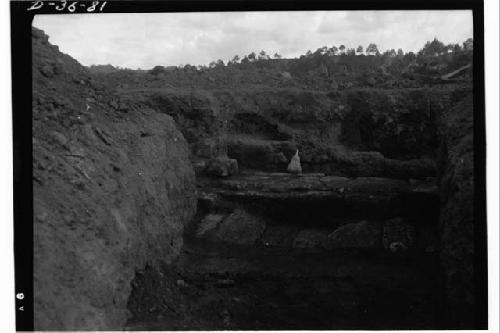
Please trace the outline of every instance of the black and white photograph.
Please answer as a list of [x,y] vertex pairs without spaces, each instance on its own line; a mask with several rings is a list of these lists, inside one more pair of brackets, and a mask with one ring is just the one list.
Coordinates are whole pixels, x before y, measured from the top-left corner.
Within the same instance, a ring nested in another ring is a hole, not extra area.
[[[485,76],[482,2],[462,1],[454,8],[415,5],[411,8],[383,6],[329,7],[302,3],[267,6],[240,2],[240,8],[227,3],[186,5],[172,2],[96,1],[11,1],[11,27],[25,26],[12,32],[16,313],[18,330],[57,331],[115,331],[488,330],[488,249],[487,236],[486,196]],[[22,11],[29,19],[15,19]]]

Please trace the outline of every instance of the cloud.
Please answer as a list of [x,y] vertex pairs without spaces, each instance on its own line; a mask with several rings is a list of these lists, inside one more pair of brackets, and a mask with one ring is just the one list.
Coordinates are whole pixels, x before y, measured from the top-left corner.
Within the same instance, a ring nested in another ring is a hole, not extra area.
[[370,43],[376,43],[381,50],[401,48],[406,51],[417,51],[428,41],[436,37],[445,43],[460,43],[472,36],[472,11],[296,11],[290,12],[163,13],[107,14],[36,15],[32,25],[45,31],[50,37],[51,43],[58,45],[62,51],[69,54],[85,65],[100,64],[110,64],[121,67],[149,69],[156,65],[205,64],[218,59],[228,60],[237,54],[241,56],[262,50],[270,54],[277,52],[286,57],[295,57],[320,47],[344,44],[348,47],[366,46]]

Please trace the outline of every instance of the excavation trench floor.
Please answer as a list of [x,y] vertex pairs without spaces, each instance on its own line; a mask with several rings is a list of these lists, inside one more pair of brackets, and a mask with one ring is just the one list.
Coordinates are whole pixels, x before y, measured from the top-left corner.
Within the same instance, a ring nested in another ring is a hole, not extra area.
[[[253,173],[218,181],[199,179],[199,213],[191,225],[186,228],[183,248],[177,260],[169,265],[150,266],[137,274],[128,306],[132,315],[125,329],[134,330],[300,330],[381,329],[434,329],[438,327],[438,265],[435,253],[420,250],[392,253],[382,247],[366,248],[366,235],[356,241],[359,247],[344,248],[312,247],[298,247],[289,238],[288,232],[278,232],[279,236],[288,241],[268,243],[263,235],[254,242],[250,235],[258,229],[261,221],[266,221],[265,236],[272,226],[282,230],[322,227],[328,229],[338,217],[349,219],[373,217],[390,218],[402,215],[411,216],[417,226],[432,223],[436,214],[432,209],[428,217],[414,213],[422,207],[438,201],[431,184],[411,184],[407,181],[379,178],[358,178],[328,177],[321,174],[306,174],[301,176],[273,173]],[[211,232],[222,237],[200,237],[200,226],[211,227],[208,217],[217,218],[222,213],[236,212],[230,225],[223,223],[225,232],[216,228]],[[247,214],[257,211],[267,216],[264,220],[258,220],[263,216]],[[237,231],[236,225],[249,233]],[[242,245],[242,239],[252,240]]]
[[148,267],[137,274],[128,306],[132,315],[125,329],[132,330],[251,330],[378,329],[425,329],[436,328],[437,314],[436,282],[437,276],[436,258],[432,255],[394,255],[381,250],[360,250],[308,251],[282,248],[242,247],[209,243],[187,237],[180,257],[173,264]]

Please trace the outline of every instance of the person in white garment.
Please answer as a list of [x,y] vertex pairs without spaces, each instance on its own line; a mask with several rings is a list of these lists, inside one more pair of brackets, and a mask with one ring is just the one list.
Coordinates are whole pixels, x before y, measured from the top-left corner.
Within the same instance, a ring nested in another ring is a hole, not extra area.
[[302,173],[302,169],[301,167],[299,154],[299,150],[297,148],[295,155],[291,158],[290,163],[289,163],[287,168],[288,172],[298,174]]

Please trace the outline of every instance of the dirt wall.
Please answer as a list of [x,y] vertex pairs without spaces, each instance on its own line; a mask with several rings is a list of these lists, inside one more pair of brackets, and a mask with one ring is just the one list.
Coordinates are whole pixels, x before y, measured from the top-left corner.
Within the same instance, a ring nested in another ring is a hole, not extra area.
[[119,330],[128,318],[126,303],[131,290],[131,283],[137,270],[143,269],[147,263],[170,262],[178,253],[182,244],[182,234],[184,226],[194,213],[196,207],[193,169],[188,159],[188,146],[171,117],[142,105],[134,105],[124,108],[72,58],[59,52],[56,46],[52,46],[43,32],[33,29],[33,142],[34,250],[35,330]]
[[441,247],[440,257],[444,292],[443,307],[445,324],[447,328],[460,329],[478,329],[476,325],[476,307],[479,300],[475,299],[476,293],[476,281],[474,267],[475,238],[474,233],[475,225],[482,222],[474,220],[474,175],[473,132],[473,104],[472,93],[453,108],[443,114],[440,123],[440,132],[442,139],[440,158],[440,178],[441,206],[440,225]]

